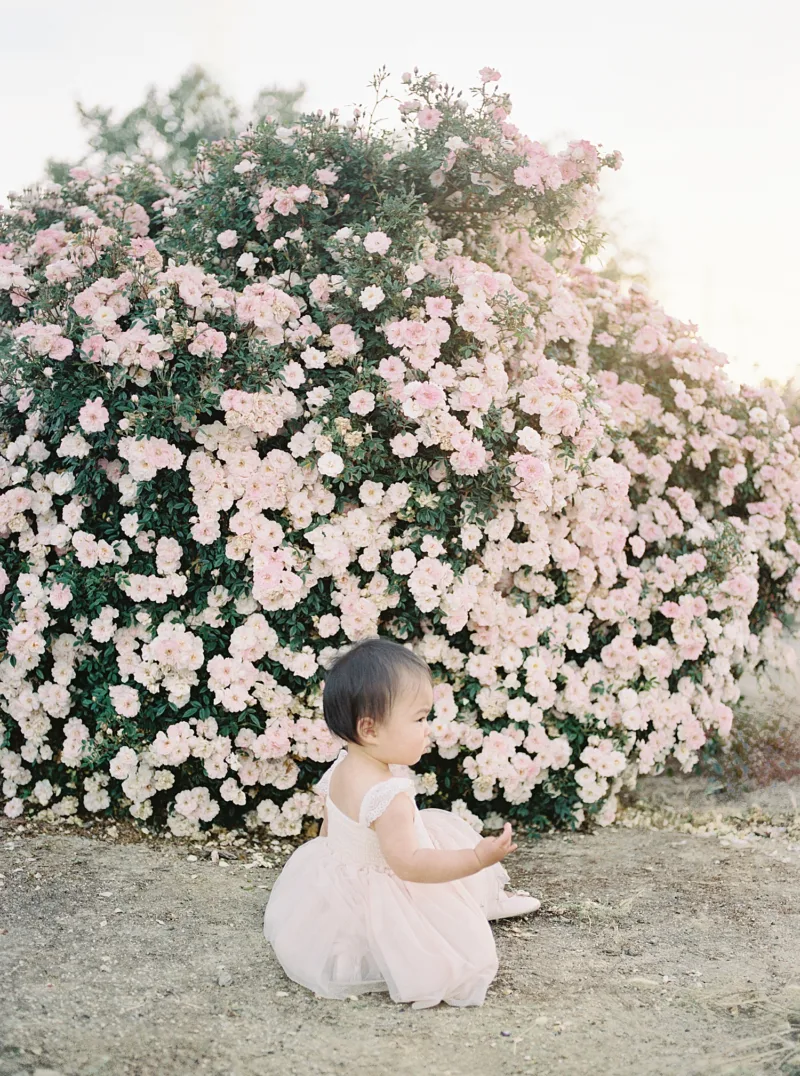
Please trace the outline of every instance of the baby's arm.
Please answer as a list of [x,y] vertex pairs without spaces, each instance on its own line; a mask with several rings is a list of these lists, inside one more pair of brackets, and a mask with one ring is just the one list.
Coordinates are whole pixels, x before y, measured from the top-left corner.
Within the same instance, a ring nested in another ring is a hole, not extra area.
[[419,848],[414,826],[414,805],[408,795],[397,794],[373,825],[385,859],[396,875],[404,881],[430,883],[451,881],[472,875],[498,861],[517,847],[511,843],[511,828],[507,823],[502,836],[497,838],[485,838],[472,849],[444,850]]

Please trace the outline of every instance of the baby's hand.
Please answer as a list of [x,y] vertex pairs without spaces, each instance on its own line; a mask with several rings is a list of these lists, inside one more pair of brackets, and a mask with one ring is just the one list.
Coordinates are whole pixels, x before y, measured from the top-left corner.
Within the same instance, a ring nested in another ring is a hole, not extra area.
[[517,845],[512,842],[512,829],[510,823],[506,823],[501,835],[497,837],[488,837],[481,839],[473,849],[482,867],[487,867],[502,860],[506,856],[517,849]]

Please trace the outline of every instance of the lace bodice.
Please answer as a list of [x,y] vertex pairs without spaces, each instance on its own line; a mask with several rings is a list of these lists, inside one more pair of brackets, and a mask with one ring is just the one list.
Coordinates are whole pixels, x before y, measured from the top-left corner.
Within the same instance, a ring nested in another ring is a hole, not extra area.
[[328,829],[327,840],[332,850],[354,864],[390,869],[380,848],[379,838],[370,826],[386,809],[395,796],[400,793],[407,793],[411,798],[415,808],[415,828],[422,846],[429,847],[429,839],[414,801],[416,787],[412,778],[399,775],[407,768],[400,766],[389,766],[395,776],[374,785],[367,791],[360,806],[358,822],[351,818],[339,809],[330,797],[329,790],[331,774],[337,765],[346,757],[347,751],[343,749],[335,761],[316,785],[317,791],[325,797],[328,810]]

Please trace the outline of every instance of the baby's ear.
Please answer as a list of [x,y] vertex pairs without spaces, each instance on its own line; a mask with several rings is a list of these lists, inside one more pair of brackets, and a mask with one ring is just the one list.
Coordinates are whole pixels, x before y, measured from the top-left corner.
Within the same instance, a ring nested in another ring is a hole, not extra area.
[[356,726],[358,734],[360,740],[366,743],[374,742],[376,735],[377,724],[371,716],[365,716],[358,719]]

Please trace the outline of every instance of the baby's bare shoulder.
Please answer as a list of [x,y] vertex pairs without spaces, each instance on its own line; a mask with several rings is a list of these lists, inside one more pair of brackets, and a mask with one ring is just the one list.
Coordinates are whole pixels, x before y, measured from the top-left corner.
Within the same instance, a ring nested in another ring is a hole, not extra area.
[[358,814],[362,803],[373,787],[382,782],[377,781],[373,771],[365,769],[358,764],[347,759],[337,768],[331,780],[330,794],[337,804],[341,804],[342,809],[349,815],[355,818]]

